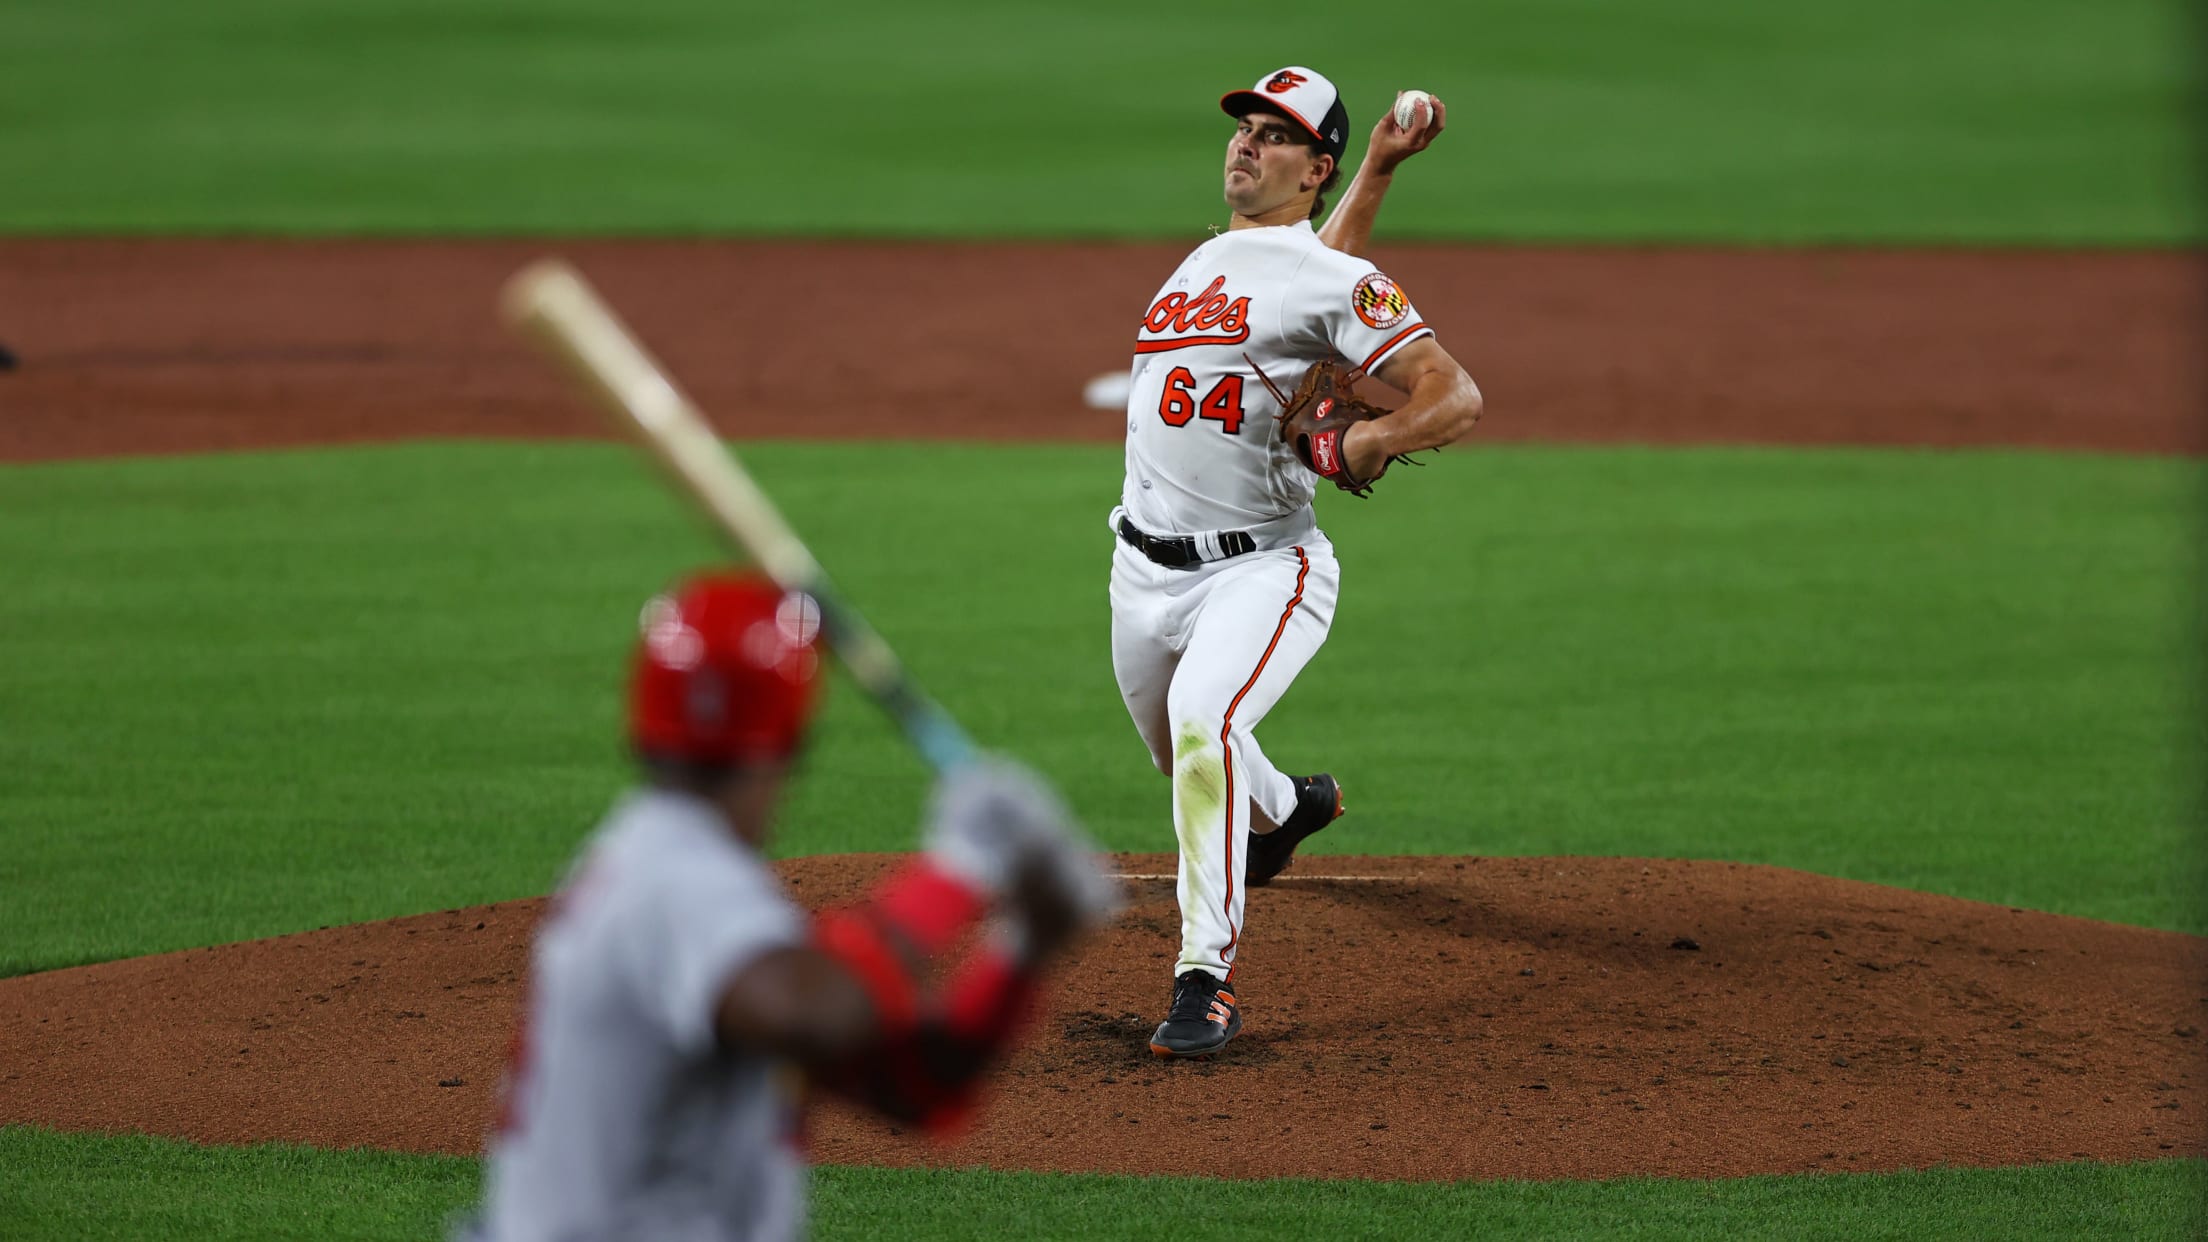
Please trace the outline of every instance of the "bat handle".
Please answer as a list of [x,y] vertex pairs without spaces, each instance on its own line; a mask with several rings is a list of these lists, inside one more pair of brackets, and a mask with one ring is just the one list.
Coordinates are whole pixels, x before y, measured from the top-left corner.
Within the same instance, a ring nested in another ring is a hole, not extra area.
[[875,631],[843,604],[839,593],[816,570],[812,580],[794,588],[808,592],[819,604],[822,629],[830,649],[836,653],[860,689],[881,706],[930,767],[941,775],[975,760],[980,752],[966,732],[941,705],[925,693]]
[[910,705],[902,705],[897,714],[901,727],[923,758],[938,775],[947,774],[978,759],[978,748],[951,716],[931,700],[916,695]]

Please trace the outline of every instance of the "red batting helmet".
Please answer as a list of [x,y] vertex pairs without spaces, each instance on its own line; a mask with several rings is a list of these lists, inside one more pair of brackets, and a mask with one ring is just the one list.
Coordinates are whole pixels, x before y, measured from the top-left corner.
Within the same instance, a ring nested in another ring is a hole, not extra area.
[[630,739],[639,752],[709,764],[787,758],[799,747],[812,713],[821,669],[818,604],[808,595],[788,592],[756,573],[722,573],[697,576],[646,603],[640,617],[641,637],[634,657],[630,703]]

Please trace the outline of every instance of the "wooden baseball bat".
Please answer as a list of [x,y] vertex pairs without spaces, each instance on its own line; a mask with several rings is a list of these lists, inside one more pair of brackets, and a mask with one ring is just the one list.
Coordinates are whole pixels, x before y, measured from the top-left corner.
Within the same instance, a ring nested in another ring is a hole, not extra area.
[[786,590],[805,592],[817,600],[829,645],[865,693],[883,707],[928,763],[940,772],[972,760],[977,751],[963,729],[913,681],[886,642],[839,596],[802,540],[700,413],[575,270],[564,262],[544,259],[510,278],[502,294],[503,316],[515,331],[561,363],[596,399],[629,437],[643,447],[725,536]]

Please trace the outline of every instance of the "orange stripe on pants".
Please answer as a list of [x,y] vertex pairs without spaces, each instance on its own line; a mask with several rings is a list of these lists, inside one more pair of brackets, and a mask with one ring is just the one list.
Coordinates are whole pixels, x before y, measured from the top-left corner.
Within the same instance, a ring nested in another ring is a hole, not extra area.
[[1302,546],[1293,549],[1298,559],[1299,567],[1293,594],[1282,614],[1271,639],[1252,673],[1230,702],[1225,713],[1220,738],[1223,753],[1225,810],[1223,847],[1226,881],[1222,912],[1228,923],[1230,935],[1222,956],[1228,959],[1230,978],[1232,971],[1232,958],[1239,936],[1239,928],[1234,924],[1231,914],[1234,883],[1232,822],[1237,808],[1234,777],[1233,750],[1230,737],[1235,710],[1256,683],[1277,647],[1296,609],[1303,599],[1305,581],[1311,566]]

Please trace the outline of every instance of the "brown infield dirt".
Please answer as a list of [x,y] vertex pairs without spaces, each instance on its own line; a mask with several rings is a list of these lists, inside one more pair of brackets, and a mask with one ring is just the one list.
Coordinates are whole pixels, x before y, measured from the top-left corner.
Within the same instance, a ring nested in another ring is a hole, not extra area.
[[[1177,924],[1169,882],[1135,880],[1130,914],[1064,970],[1035,1039],[1013,1060],[973,1134],[936,1147],[824,1105],[811,1138],[822,1161],[1189,1174],[1427,1179],[1701,1176],[2207,1155],[2208,940],[1745,865],[1651,860],[1322,857],[1251,899],[1243,1036],[1213,1062],[1157,1063],[1144,1041],[1164,1007]],[[1115,440],[1121,417],[1081,406],[1081,382],[1124,365],[1135,318],[1185,247],[688,243],[0,241],[0,338],[22,361],[0,377],[0,462],[456,436],[595,436],[594,419],[493,323],[497,284],[524,259],[555,250],[579,260],[730,435]],[[2199,256],[2171,254],[1588,251],[1387,246],[1376,252],[1488,394],[1480,440],[1982,445],[2196,454],[2208,446],[2201,350],[2208,314]],[[480,1150],[539,903],[524,901],[0,980],[0,1123],[466,1153]],[[801,899],[822,904],[858,894],[881,858],[806,858],[783,866]],[[1170,857],[1122,858],[1133,873],[1170,872]]]
[[[1036,1037],[1011,1061],[976,1129],[956,1145],[935,1146],[836,1108],[815,1113],[813,1154],[830,1163],[977,1165],[1128,1173],[1417,1179],[1695,1176],[2208,1155],[2200,1028],[2208,1021],[2208,946],[2199,938],[2000,907],[1755,865],[1626,859],[1328,858],[1309,859],[1252,899],[1240,986],[1246,1031],[1214,1061],[1161,1063],[1146,1048],[1164,1006],[1179,922],[1169,881],[1132,880],[1130,912],[1061,971]],[[67,1128],[146,1130],[214,1143],[272,1139],[459,1153],[480,1151],[526,967],[534,899],[51,972],[0,982],[5,1118]],[[794,892],[811,904],[846,902],[882,871],[887,856],[833,856],[784,863]],[[1119,865],[1138,876],[1170,873],[1171,856],[1128,856]]]
[[[916,245],[847,243],[0,241],[0,339],[21,355],[21,370],[0,376],[0,461],[447,436],[590,436],[600,425],[550,370],[506,336],[491,313],[501,281],[528,259],[556,251],[577,261],[730,436],[1117,440],[1122,418],[1080,404],[1083,380],[1128,365],[1135,322],[1187,248],[1161,245]],[[2196,453],[2208,448],[2202,341],[2208,307],[2201,257],[2177,253],[1658,251],[1382,247],[1374,252],[1481,385],[1489,403],[1477,440],[1974,445]]]

